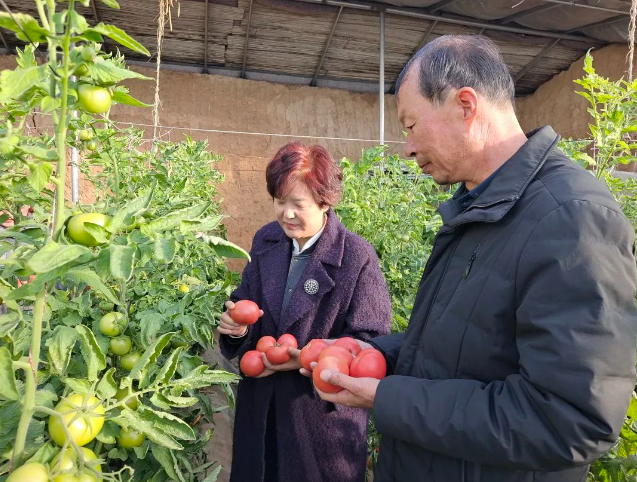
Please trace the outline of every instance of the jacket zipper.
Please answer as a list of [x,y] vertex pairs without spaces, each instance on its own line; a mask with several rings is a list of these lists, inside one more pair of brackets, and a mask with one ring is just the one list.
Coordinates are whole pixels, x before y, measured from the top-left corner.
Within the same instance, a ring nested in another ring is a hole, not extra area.
[[477,254],[481,246],[482,245],[478,245],[477,247],[471,255],[462,277],[463,279],[467,279],[470,273],[473,263],[476,259],[477,258]]

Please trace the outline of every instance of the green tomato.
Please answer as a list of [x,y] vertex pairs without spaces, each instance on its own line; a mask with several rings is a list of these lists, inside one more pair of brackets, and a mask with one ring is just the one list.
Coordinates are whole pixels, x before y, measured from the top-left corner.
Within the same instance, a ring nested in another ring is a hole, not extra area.
[[131,339],[127,336],[119,336],[121,337],[112,338],[110,341],[110,351],[114,354],[120,356],[126,355],[130,351],[132,344]]
[[131,352],[121,358],[120,362],[122,368],[130,372],[133,368],[138,362],[141,358],[141,354],[137,352]]
[[[95,396],[87,399],[87,396],[82,394],[73,394],[61,400],[56,406],[54,410],[60,413],[70,412],[62,416],[63,423],[59,416],[51,415],[48,425],[50,435],[54,442],[61,446],[66,442],[66,435],[64,429],[65,424],[72,438],[79,446],[85,445],[94,439],[101,430],[104,424],[104,407]],[[78,411],[84,404],[86,408]]]
[[94,60],[96,53],[94,48],[88,45],[83,47],[81,51],[81,55],[82,59],[86,62],[91,62]]
[[118,390],[115,396],[116,400],[121,401],[127,398],[129,399],[125,403],[131,410],[135,411],[139,405],[139,401],[136,395],[134,397],[128,398],[129,392],[127,388],[123,388]]
[[73,70],[73,75],[80,77],[86,76],[89,72],[87,67],[85,64],[81,64]]
[[120,430],[120,434],[117,438],[117,442],[120,447],[128,449],[141,446],[145,439],[145,434],[132,430],[128,430],[123,428]]
[[107,112],[110,108],[112,100],[111,94],[106,88],[84,83],[85,84],[80,84],[77,90],[78,94],[78,102],[80,107],[87,112],[92,113],[99,114]]
[[96,141],[89,141],[86,146],[88,151],[94,151],[97,149],[98,145]]
[[86,141],[90,140],[93,136],[93,134],[90,130],[86,129],[83,129],[79,131],[78,135],[80,140],[82,141]]
[[107,312],[113,311],[113,310],[115,306],[112,302],[103,301],[99,303],[100,310],[101,309]]
[[79,459],[78,455],[72,447],[68,447],[65,452],[61,452],[55,456],[50,465],[51,471],[55,474],[59,474],[53,480],[53,482],[96,482],[103,479],[97,476],[91,469],[101,473],[102,471],[100,463],[92,450],[82,447],[83,454],[82,455],[85,466],[84,470],[79,471]]
[[43,464],[37,463],[26,463],[12,472],[6,480],[6,482],[48,482],[49,480],[47,469]]
[[84,227],[84,223],[90,223],[105,227],[110,223],[110,217],[106,215],[98,213],[83,213],[71,217],[68,222],[66,229],[69,238],[76,243],[88,246],[96,246],[100,244]]
[[101,333],[107,336],[112,337],[120,335],[125,329],[127,325],[127,321],[125,315],[119,312],[111,312],[106,314],[100,319],[99,326]]

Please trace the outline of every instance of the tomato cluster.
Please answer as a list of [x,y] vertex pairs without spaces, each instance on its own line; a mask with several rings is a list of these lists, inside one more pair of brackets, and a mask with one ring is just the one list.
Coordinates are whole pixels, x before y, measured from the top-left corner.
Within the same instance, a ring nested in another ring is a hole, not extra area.
[[[301,350],[300,359],[301,365],[307,370],[312,370],[313,385],[319,390],[326,393],[338,393],[341,388],[323,381],[320,377],[321,372],[326,369],[336,371],[356,378],[369,377],[379,379],[385,378],[386,372],[386,363],[384,357],[378,350],[371,348],[362,350],[357,341],[350,337],[345,337],[337,340],[329,346],[323,339],[313,339]],[[318,363],[312,368],[311,363]]]
[[259,376],[265,370],[265,366],[262,354],[264,354],[269,362],[274,365],[284,364],[290,360],[289,347],[298,348],[298,343],[295,337],[290,334],[283,334],[278,340],[271,336],[264,336],[259,339],[255,350],[251,350],[245,353],[241,360],[240,365],[241,370],[246,376],[253,377]]

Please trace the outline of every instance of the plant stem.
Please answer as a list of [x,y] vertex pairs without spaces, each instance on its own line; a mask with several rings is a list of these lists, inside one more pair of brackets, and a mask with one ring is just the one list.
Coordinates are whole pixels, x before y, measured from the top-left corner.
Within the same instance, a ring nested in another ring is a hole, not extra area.
[[13,454],[12,462],[13,466],[20,463],[24,449],[29,425],[31,420],[35,405],[35,393],[37,386],[37,373],[39,362],[42,331],[42,321],[44,312],[45,296],[44,290],[36,295],[32,333],[32,339],[30,353],[31,370],[27,372],[25,379],[26,379],[23,407],[17,431]]

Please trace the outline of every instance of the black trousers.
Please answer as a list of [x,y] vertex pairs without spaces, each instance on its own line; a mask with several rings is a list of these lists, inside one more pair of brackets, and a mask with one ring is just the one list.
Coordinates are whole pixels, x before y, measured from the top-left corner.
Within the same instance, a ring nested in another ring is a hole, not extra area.
[[276,417],[275,412],[274,397],[273,397],[268,410],[265,437],[265,470],[263,482],[278,482],[278,457],[276,433]]

